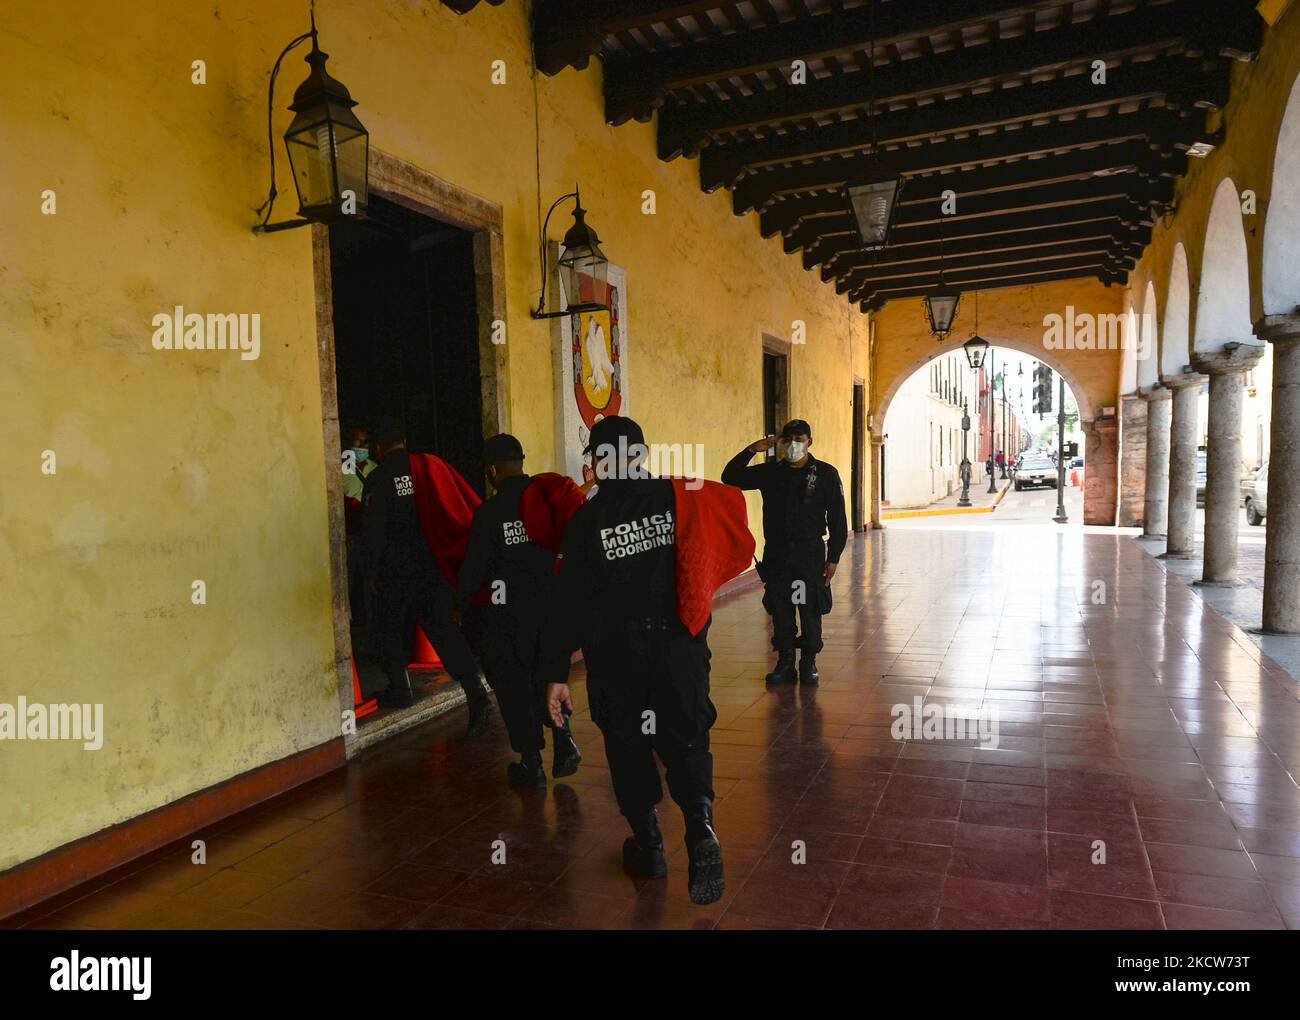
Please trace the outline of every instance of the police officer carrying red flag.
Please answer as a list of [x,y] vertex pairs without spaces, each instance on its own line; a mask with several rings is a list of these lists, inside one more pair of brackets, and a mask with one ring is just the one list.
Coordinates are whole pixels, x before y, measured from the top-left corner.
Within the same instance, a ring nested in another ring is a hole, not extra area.
[[[797,679],[808,685],[820,681],[815,658],[823,647],[821,615],[829,609],[829,586],[848,537],[842,482],[836,468],[811,456],[812,430],[808,422],[796,418],[785,425],[781,434],[756,441],[733,457],[722,472],[722,482],[746,490],[757,489],[762,493],[765,546],[760,571],[765,587],[764,605],[773,619],[773,644],[779,656],[775,668],[766,677],[767,683],[787,683],[795,681],[795,646],[802,647]],[[777,447],[777,457],[749,467],[753,455]],[[796,630],[796,612],[803,631],[800,638]]]
[[453,589],[439,567],[421,524],[412,461],[413,454],[408,454],[404,426],[391,416],[379,420],[372,434],[381,459],[366,481],[361,542],[361,563],[364,576],[380,598],[383,664],[390,683],[378,696],[385,707],[408,707],[414,701],[407,671],[415,623],[420,625],[450,675],[465,689],[469,710],[467,737],[480,737],[489,725],[493,707],[479,675],[479,666],[461,630],[453,620]]
[[523,471],[524,450],[514,435],[500,434],[484,440],[483,463],[495,493],[475,510],[465,559],[459,573],[456,596],[457,612],[463,613],[480,589],[487,585],[487,603],[481,611],[482,660],[487,677],[495,692],[513,749],[521,760],[508,766],[507,777],[512,784],[544,789],[547,781],[540,754],[545,745],[544,726],[552,727],[553,743],[552,775],[558,779],[575,773],[582,759],[565,715],[558,726],[550,723],[538,661],[542,629],[555,589],[556,549],[548,547],[547,531],[560,529],[583,502],[582,492],[569,478],[549,473],[531,477]]
[[[558,680],[548,688],[549,711],[557,725],[572,703],[567,681],[569,654],[580,645],[584,651],[590,712],[602,733],[616,799],[633,832],[623,845],[624,866],[636,876],[666,878],[667,865],[655,806],[664,796],[654,755],[665,764],[669,793],[685,815],[689,895],[699,905],[717,901],[725,890],[722,849],[713,827],[713,766],[708,734],[717,714],[709,696],[708,604],[719,582],[746,567],[754,545],[745,520],[743,499],[732,500],[725,486],[700,481],[691,492],[689,483],[651,477],[646,467],[647,451],[641,427],[630,419],[613,415],[594,424],[588,443],[599,488],[570,521],[563,544],[557,612],[548,631],[549,659]],[[688,533],[711,547],[693,556],[677,546]],[[707,561],[714,572],[705,579],[691,572]]]

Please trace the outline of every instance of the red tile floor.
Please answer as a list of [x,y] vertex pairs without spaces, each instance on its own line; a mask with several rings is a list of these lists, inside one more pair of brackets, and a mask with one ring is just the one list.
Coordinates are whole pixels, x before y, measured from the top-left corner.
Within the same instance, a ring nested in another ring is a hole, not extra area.
[[[669,801],[661,809],[673,869],[668,881],[635,881],[620,870],[619,848],[625,833],[579,682],[575,728],[587,760],[577,775],[544,791],[512,791],[502,780],[509,753],[500,721],[485,741],[462,740],[463,709],[379,746],[339,771],[198,834],[208,842],[207,866],[191,865],[188,839],[10,920],[10,926],[111,928],[629,928],[1162,928],[1300,927],[1300,713],[1296,682],[1128,539],[1073,530],[898,531],[856,538],[837,577],[819,688],[764,689],[769,630],[756,590],[719,605],[712,630],[717,822],[726,855],[728,893],[719,904],[696,908],[686,896],[680,817]],[[929,704],[979,704],[999,711],[998,748],[891,739],[891,706],[917,697]],[[505,863],[492,863],[495,841],[504,841]],[[806,863],[793,863],[795,841],[806,846]],[[1106,863],[1092,863],[1097,840],[1105,845]]]

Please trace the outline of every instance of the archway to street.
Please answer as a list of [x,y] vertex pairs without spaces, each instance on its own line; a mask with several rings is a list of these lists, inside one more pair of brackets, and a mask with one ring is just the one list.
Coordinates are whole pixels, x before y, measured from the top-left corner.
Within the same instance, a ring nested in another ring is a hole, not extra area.
[[[1046,352],[997,340],[979,368],[972,368],[959,342],[952,341],[889,388],[882,401],[886,454],[882,482],[882,521],[924,523],[940,526],[957,521],[986,520],[1050,523],[1057,512],[1058,460],[1064,460],[1067,513],[1074,522],[1081,520],[1085,463],[1084,418],[1074,395],[1077,387],[1065,377],[1066,442],[1063,459],[1056,420],[1061,398],[1061,364],[1036,356]],[[1036,414],[1034,393],[1040,364],[1052,370],[1049,414]],[[970,461],[969,506],[962,506],[962,461]],[[991,485],[988,470],[990,456],[995,466]]]

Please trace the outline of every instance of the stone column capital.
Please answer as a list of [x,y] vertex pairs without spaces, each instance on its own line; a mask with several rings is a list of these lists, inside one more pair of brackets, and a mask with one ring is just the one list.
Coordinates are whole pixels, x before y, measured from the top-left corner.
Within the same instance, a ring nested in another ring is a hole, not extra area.
[[1260,338],[1266,341],[1276,343],[1287,343],[1300,341],[1300,307],[1290,313],[1270,315],[1265,315],[1254,323],[1254,333]]
[[1261,360],[1267,345],[1242,343],[1233,341],[1226,344],[1221,350],[1213,352],[1192,352],[1192,365],[1197,371],[1211,376],[1240,374],[1254,367]]
[[1207,380],[1205,375],[1189,370],[1194,366],[1187,366],[1182,373],[1162,376],[1161,380],[1162,384],[1172,390],[1182,389],[1187,387],[1204,385]]
[[886,435],[871,433],[870,440],[871,444],[875,446],[883,446],[886,441]]
[[1080,421],[1080,429],[1087,435],[1098,435],[1118,432],[1119,420],[1117,416],[1110,417],[1099,417],[1092,419]]
[[1159,384],[1139,389],[1137,396],[1144,400],[1151,402],[1170,399],[1172,396],[1172,391],[1167,387]]

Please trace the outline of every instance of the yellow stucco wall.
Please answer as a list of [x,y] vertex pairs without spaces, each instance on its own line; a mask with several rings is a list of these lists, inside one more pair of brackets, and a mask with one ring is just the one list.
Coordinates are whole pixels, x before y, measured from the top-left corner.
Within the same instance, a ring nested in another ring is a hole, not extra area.
[[[1186,253],[1190,284],[1189,338],[1196,338],[1198,289],[1202,279],[1207,225],[1214,196],[1223,178],[1230,178],[1239,194],[1253,190],[1257,201],[1256,212],[1242,217],[1249,263],[1250,313],[1253,322],[1263,314],[1261,287],[1264,231],[1274,187],[1273,170],[1277,138],[1296,77],[1300,70],[1300,4],[1292,3],[1279,13],[1280,4],[1272,4],[1269,12],[1278,19],[1265,31],[1263,45],[1255,61],[1234,64],[1231,99],[1224,110],[1212,116],[1209,129],[1225,128],[1223,142],[1204,159],[1191,159],[1188,173],[1177,185],[1174,213],[1156,226],[1151,243],[1129,279],[1129,299],[1140,312],[1148,283],[1154,281],[1157,294],[1158,324],[1163,358],[1170,275],[1176,247],[1181,243]],[[1181,348],[1174,353],[1174,361],[1185,365],[1189,353]]]
[[[9,354],[0,390],[9,430],[0,450],[0,631],[5,649],[0,702],[104,703],[104,748],[47,742],[0,744],[0,869],[338,734],[321,405],[309,231],[256,238],[249,229],[266,188],[266,76],[281,47],[305,28],[307,3],[255,0],[199,5],[150,0],[109,6],[54,0],[0,11],[0,163],[6,170],[0,223],[0,324]],[[754,218],[733,218],[728,194],[702,195],[694,161],[658,162],[651,125],[604,126],[599,66],[532,81],[524,5],[482,6],[464,18],[427,1],[320,0],[317,15],[331,71],[351,88],[373,145],[503,207],[510,424],[538,469],[555,465],[550,326],[527,317],[541,285],[535,260],[539,200],[535,121],[540,127],[541,202],[547,204],[577,181],[610,257],[629,272],[631,408],[652,441],[705,443],[705,474],[716,479],[727,457],[762,431],[760,335],[790,336],[794,320],[806,322],[807,342],[791,354],[791,411],[817,426],[818,453],[848,473],[852,376],[866,373],[866,318],[759,232]],[[150,347],[151,317],[179,303],[191,311],[261,313],[261,357],[251,362],[229,352],[157,352]],[[288,121],[285,105],[304,68],[297,53],[286,62],[277,93],[276,146]],[[281,157],[279,218],[293,213],[292,185]],[[506,60],[507,85],[490,85],[491,61]],[[641,215],[642,191],[657,191],[658,215]],[[206,60],[207,85],[191,85],[191,61]],[[207,605],[190,604],[193,580],[207,582]],[[57,214],[40,214],[44,190],[57,192]],[[44,450],[56,452],[57,474],[41,474]]]

